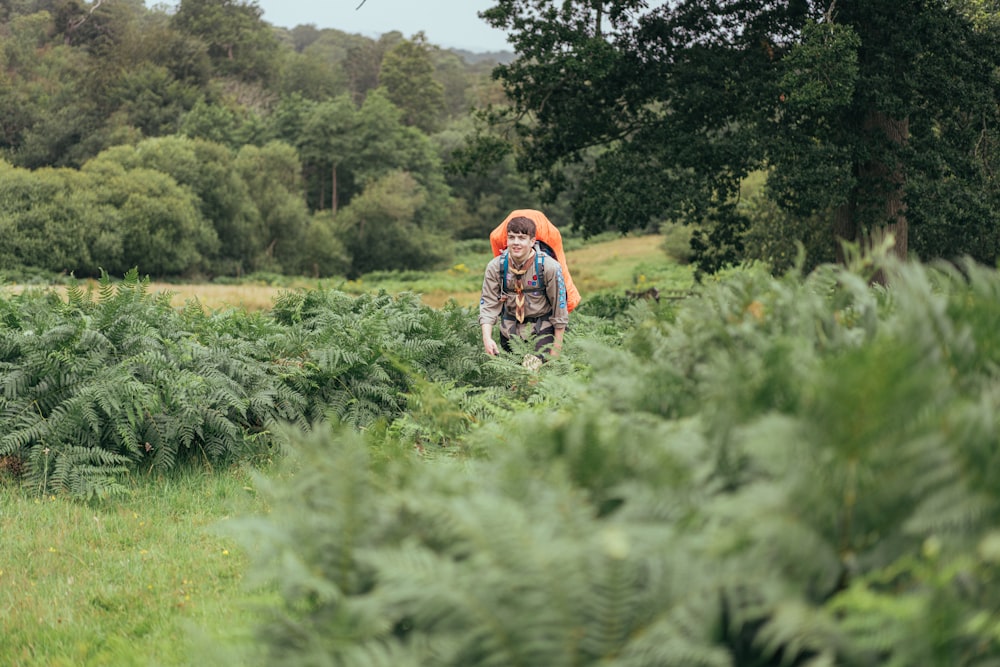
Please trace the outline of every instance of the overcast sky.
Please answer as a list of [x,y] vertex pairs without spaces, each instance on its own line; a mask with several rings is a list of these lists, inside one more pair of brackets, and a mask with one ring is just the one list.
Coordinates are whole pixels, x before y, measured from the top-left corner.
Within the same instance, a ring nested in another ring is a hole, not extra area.
[[493,6],[492,0],[366,0],[360,8],[361,0],[256,0],[263,11],[263,20],[277,26],[291,28],[301,24],[313,24],[318,28],[332,28],[373,38],[397,29],[407,38],[422,30],[431,44],[447,48],[457,48],[480,52],[511,50],[504,33],[489,26],[478,16],[478,12]]

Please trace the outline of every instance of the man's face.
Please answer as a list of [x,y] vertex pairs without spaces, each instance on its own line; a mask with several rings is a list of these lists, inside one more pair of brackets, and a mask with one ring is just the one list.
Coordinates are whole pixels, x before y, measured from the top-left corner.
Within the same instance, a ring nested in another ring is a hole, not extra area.
[[535,240],[534,236],[522,233],[508,233],[507,238],[508,249],[510,255],[514,260],[519,262],[526,258],[530,252]]

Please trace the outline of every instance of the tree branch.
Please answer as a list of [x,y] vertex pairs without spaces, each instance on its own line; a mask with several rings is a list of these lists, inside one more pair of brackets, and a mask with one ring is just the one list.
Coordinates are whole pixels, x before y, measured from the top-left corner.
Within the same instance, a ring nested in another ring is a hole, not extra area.
[[90,18],[93,14],[102,4],[104,0],[97,0],[86,14],[68,22],[66,29],[65,41],[66,45],[70,44],[72,34]]

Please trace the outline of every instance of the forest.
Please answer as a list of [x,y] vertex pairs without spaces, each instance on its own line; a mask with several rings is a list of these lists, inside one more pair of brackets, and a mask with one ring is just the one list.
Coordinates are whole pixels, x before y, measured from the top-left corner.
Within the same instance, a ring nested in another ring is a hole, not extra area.
[[[995,0],[675,0],[496,0],[481,18],[510,34],[511,54],[462,54],[393,32],[375,40],[312,26],[276,30],[252,2],[185,0],[170,10],[108,0],[87,4],[3,0],[0,273],[40,284],[0,292],[0,661],[12,665],[144,665],[771,667],[989,667],[1000,664],[1000,272],[1000,4]],[[486,355],[474,304],[426,305],[419,291],[382,286],[447,284],[466,295],[491,257],[486,234],[513,207],[539,207],[562,228],[584,301],[572,312],[562,353],[533,370],[519,363],[530,343],[514,339],[512,354]],[[188,282],[265,275],[328,278],[281,291],[265,309],[211,308],[150,289],[153,277]]]
[[420,35],[385,34],[376,40],[307,24],[286,30],[266,24],[257,5],[236,0],[186,0],[171,8],[115,1],[86,4],[40,1],[3,4],[0,14],[0,226],[7,241],[0,250],[0,269],[12,277],[140,273],[158,278],[201,280],[264,273],[320,277],[446,267],[454,240],[481,238],[513,208],[542,208],[567,232],[587,237],[608,230],[643,233],[682,225],[691,237],[692,260],[703,275],[746,260],[766,261],[776,273],[789,269],[802,243],[809,268],[838,258],[841,239],[875,246],[889,233],[900,257],[956,259],[965,256],[994,265],[1000,252],[1000,135],[998,14],[993,0],[914,1],[910,11],[891,3],[724,1],[708,19],[694,1],[648,8],[643,0],[562,4],[501,0],[482,17],[510,34],[513,53],[473,54],[440,49]]
[[368,271],[422,269],[448,262],[451,241],[484,236],[513,208],[541,205],[510,159],[497,161],[477,175],[459,168],[455,150],[475,123],[472,111],[503,97],[490,75],[493,65],[514,55],[449,52],[426,42],[422,35],[385,34],[376,40],[308,24],[290,30],[269,26],[254,3],[193,0],[168,8],[114,0],[91,4],[43,2],[5,2],[0,10],[0,160],[0,269],[10,278],[68,275],[99,278],[102,270],[119,278],[133,268],[157,278],[200,280],[260,273],[355,277]]

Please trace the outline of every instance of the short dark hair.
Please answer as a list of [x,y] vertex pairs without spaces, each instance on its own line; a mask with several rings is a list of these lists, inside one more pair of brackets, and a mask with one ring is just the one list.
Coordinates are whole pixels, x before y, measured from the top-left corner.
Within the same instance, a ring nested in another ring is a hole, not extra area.
[[519,216],[511,219],[508,223],[506,231],[509,234],[513,233],[526,234],[531,237],[536,237],[536,225],[534,221],[527,217]]

